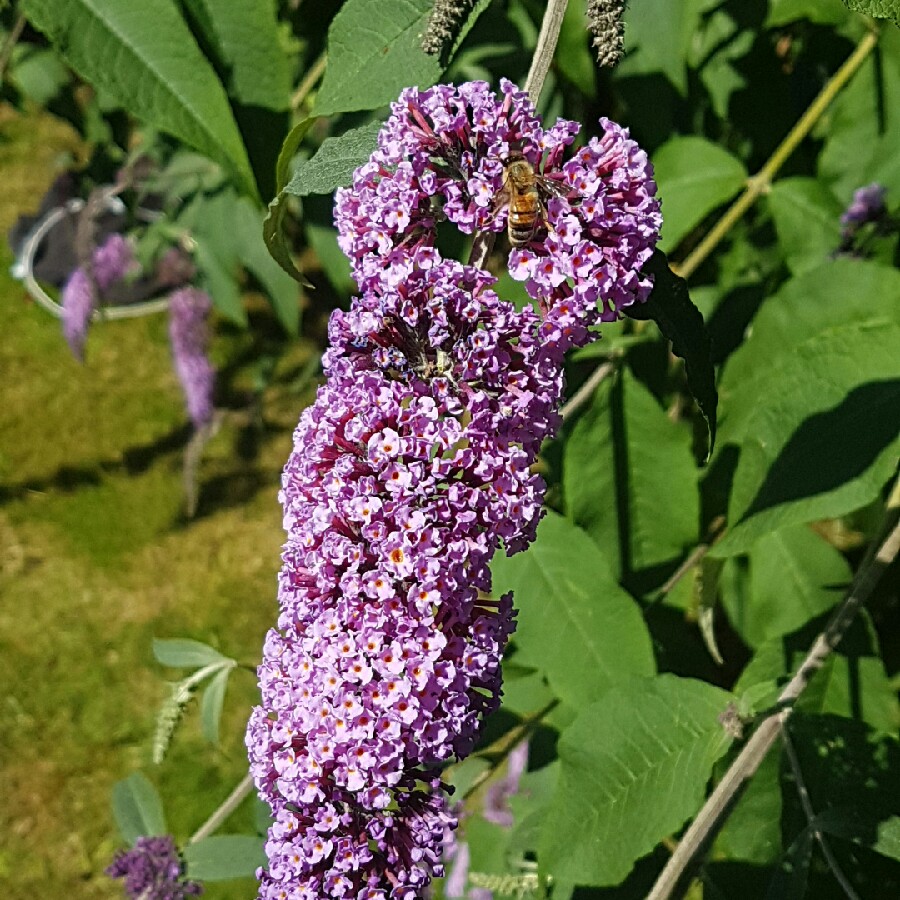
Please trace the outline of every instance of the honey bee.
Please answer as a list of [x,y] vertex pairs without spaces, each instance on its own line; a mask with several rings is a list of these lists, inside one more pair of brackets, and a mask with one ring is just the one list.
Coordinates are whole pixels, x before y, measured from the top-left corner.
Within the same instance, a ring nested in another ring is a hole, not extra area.
[[546,212],[545,201],[547,197],[561,195],[561,189],[536,173],[531,163],[519,152],[513,152],[504,160],[505,178],[503,187],[496,197],[495,214],[506,206],[508,210],[507,230],[510,242],[514,248],[529,243],[541,225],[546,222]]

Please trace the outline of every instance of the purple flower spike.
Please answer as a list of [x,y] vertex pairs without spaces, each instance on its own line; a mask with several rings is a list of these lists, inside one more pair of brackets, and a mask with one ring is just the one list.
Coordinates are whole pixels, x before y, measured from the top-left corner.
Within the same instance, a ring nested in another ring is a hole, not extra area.
[[[352,189],[338,191],[335,214],[341,247],[349,257],[361,291],[348,312],[333,312],[323,363],[328,380],[298,423],[280,494],[287,536],[279,580],[279,620],[266,639],[259,675],[262,703],[251,715],[246,738],[252,774],[275,819],[267,841],[268,871],[260,870],[260,899],[419,900],[442,870],[442,851],[458,822],[437,776],[440,766],[473,750],[484,720],[501,702],[501,657],[515,624],[510,594],[493,599],[489,563],[498,549],[514,554],[534,541],[546,485],[532,469],[542,442],[559,428],[565,352],[590,340],[589,326],[646,297],[651,285],[637,271],[651,253],[661,224],[648,159],[619,127],[604,121],[605,133],[563,165],[563,154],[579,127],[563,121],[544,131],[524,93],[503,81],[501,101],[483,83],[404,90],[369,162],[355,172]],[[513,254],[514,269],[540,304],[540,312],[499,300],[488,272],[442,258],[435,246],[437,218],[447,218],[465,232],[503,228],[506,212],[494,202],[506,179],[506,158],[520,152],[555,190],[540,229]],[[496,808],[501,815],[528,759],[525,749],[517,750]]]
[[113,878],[123,878],[126,895],[133,900],[182,900],[202,894],[203,888],[199,883],[182,880],[184,868],[173,840],[170,836],[139,837],[131,850],[118,852],[112,864],[106,870],[106,874]]
[[126,275],[134,264],[133,252],[128,241],[120,234],[113,234],[94,251],[92,259],[93,281],[85,269],[79,268],[74,271],[62,290],[62,323],[64,336],[73,354],[79,361],[83,361],[86,338],[92,316],[98,304],[98,289],[101,294]]
[[189,287],[173,292],[169,302],[169,333],[175,368],[184,393],[187,411],[196,429],[208,424],[214,415],[213,396],[215,373],[207,354],[209,339],[208,318],[212,308],[211,299],[206,293],[196,288]]

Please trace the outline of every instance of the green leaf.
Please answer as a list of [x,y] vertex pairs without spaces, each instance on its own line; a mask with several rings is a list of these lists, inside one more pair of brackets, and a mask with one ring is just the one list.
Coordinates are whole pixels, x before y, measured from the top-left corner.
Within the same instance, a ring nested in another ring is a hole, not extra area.
[[848,8],[872,17],[890,19],[896,23],[900,23],[900,0],[844,0]]
[[133,845],[139,836],[153,836],[166,834],[167,829],[161,800],[155,788],[143,774],[137,772],[114,784],[112,791],[112,805],[113,813],[120,831],[124,839]]
[[335,291],[346,296],[353,293],[355,285],[349,261],[340,248],[334,228],[310,222],[308,216],[305,222],[306,235],[310,246],[314,250],[317,259]]
[[[381,127],[381,122],[373,122],[359,128],[349,130],[339,137],[326,139],[312,158],[299,166],[289,181],[270,204],[268,213],[263,224],[263,237],[270,254],[289,275],[308,286],[308,282],[295,266],[285,239],[282,224],[287,211],[287,203],[291,196],[302,197],[311,194],[328,194],[337,188],[351,184],[354,170],[368,160],[375,148],[377,135]],[[292,140],[297,147],[305,132],[300,126],[311,124],[315,119],[308,119],[294,130],[285,142],[279,157],[279,182],[286,176],[289,150]]]
[[291,175],[291,165],[299,147],[309,130],[317,121],[317,117],[308,117],[293,127],[283,142],[276,164],[276,193],[280,193],[286,185]]
[[215,835],[187,845],[184,849],[183,854],[189,878],[205,881],[219,881],[254,876],[258,867],[267,865],[264,850],[264,839],[255,835],[236,835]]
[[885,671],[883,661],[877,656],[872,655],[855,657],[841,654],[832,654],[810,683],[798,704],[799,709],[820,714],[831,714],[860,719],[880,734],[895,735],[900,724],[900,712],[895,691],[892,687]]
[[194,255],[198,270],[201,286],[210,296],[216,309],[224,316],[239,326],[247,327],[248,319],[236,278],[236,258],[223,258],[209,239],[201,239],[198,235],[195,239]]
[[138,3],[127,0],[23,0],[22,11],[81,76],[145,122],[178,138],[231,169],[249,194],[256,195],[256,186],[247,155],[222,86],[171,0],[148,0]]
[[786,262],[792,273],[797,274],[818,267],[840,243],[840,225],[841,205],[827,187],[815,179],[798,177],[779,180],[773,185],[767,197],[774,220],[779,243],[785,255]]
[[201,642],[189,639],[153,639],[153,652],[156,659],[160,664],[174,668],[199,668],[217,662],[225,662],[229,659],[208,645]]
[[[810,714],[828,714],[861,720],[878,734],[894,735],[900,723],[900,705],[888,678],[879,651],[877,636],[867,615],[863,613],[843,639],[837,651],[831,654],[797,702],[797,709]],[[780,684],[800,666],[823,623],[820,619],[790,636],[773,638],[760,645],[735,686],[736,695],[755,695],[754,708],[758,711],[766,708],[776,701]]]
[[625,14],[625,43],[628,53],[617,67],[617,76],[649,75],[658,72],[662,72],[681,94],[687,93],[687,74],[685,62],[691,42],[697,33],[703,9],[711,4],[706,0],[681,0],[677,3],[670,0],[642,0],[642,3],[628,4]]
[[764,900],[797,900],[806,896],[813,845],[815,838],[814,832],[811,826],[807,826],[800,833],[785,852],[783,859],[767,890]]
[[228,0],[181,0],[200,27],[222,70],[227,73],[226,86],[230,95],[241,104],[279,111],[289,108],[291,74],[286,54],[280,49],[275,0],[242,0],[238,3]]
[[[895,736],[875,736],[863,723],[831,715],[811,715],[800,713],[791,717],[789,727],[797,757],[813,810],[817,813],[813,824],[828,833],[896,859],[898,802],[900,795],[900,747]],[[868,882],[874,886],[873,897],[896,897],[896,890],[880,891],[876,882]],[[887,870],[896,873],[896,866]]]
[[885,818],[869,811],[853,807],[836,807],[816,816],[815,824],[828,834],[847,839],[861,846],[865,846],[889,858],[900,860],[900,816],[894,815]]
[[636,603],[617,585],[605,558],[586,534],[558,515],[549,512],[538,529],[537,540],[529,550],[513,557],[495,557],[492,566],[496,593],[514,590],[514,599],[520,611],[515,639],[517,663],[544,671],[555,695],[576,706],[590,701],[608,686],[632,674],[653,674],[654,662],[648,633]]
[[612,885],[623,881],[637,859],[651,851],[662,839],[676,831],[701,806],[714,762],[726,752],[731,740],[718,719],[732,700],[728,693],[707,683],[666,674],[653,678],[634,678],[618,684],[585,709],[559,739],[560,777],[556,794],[547,813],[539,855],[540,865],[549,872],[585,885]]
[[269,253],[263,238],[263,216],[256,206],[246,198],[239,198],[235,204],[229,223],[237,243],[237,255],[242,265],[256,277],[266,290],[278,318],[289,335],[296,336],[299,326],[299,298],[297,282],[281,269]]
[[589,47],[589,35],[585,27],[585,0],[572,0],[567,5],[558,41],[555,63],[561,74],[587,96],[593,95],[595,87],[595,73],[596,65]]
[[830,25],[838,25],[845,21],[848,17],[847,7],[839,0],[769,0],[769,8],[765,23],[766,27],[771,28],[785,25],[803,19],[815,24]]
[[566,508],[573,520],[586,529],[618,571],[631,573],[676,560],[698,539],[699,505],[697,486],[697,469],[690,450],[690,434],[684,426],[671,422],[650,392],[625,369],[618,382],[602,384],[589,411],[579,419],[564,447],[563,484]]
[[301,163],[284,189],[283,193],[301,197],[310,194],[329,194],[338,187],[350,186],[355,169],[367,162],[376,147],[378,133],[382,126],[382,122],[371,122],[366,125],[346,132],[338,137],[327,138],[312,158],[305,163]]
[[22,94],[39,106],[46,106],[59,94],[72,77],[71,72],[63,63],[56,52],[30,44],[16,44],[13,52],[9,80]]
[[287,205],[287,196],[282,190],[268,206],[268,211],[263,222],[263,239],[269,253],[278,265],[290,276],[296,281],[309,287],[310,282],[296,267],[283,228],[283,221],[288,212]]
[[794,525],[763,536],[751,547],[749,555],[749,576],[745,591],[737,594],[733,591],[723,590],[723,603],[733,626],[749,646],[755,647],[772,638],[795,631],[811,619],[823,614],[840,600],[853,575],[844,557],[827,542],[806,526]]
[[654,276],[654,288],[644,304],[635,304],[625,310],[629,317],[642,320],[650,319],[655,322],[662,333],[672,344],[672,353],[684,360],[688,386],[706,422],[709,438],[708,459],[714,447],[717,427],[716,414],[718,399],[715,383],[715,373],[711,357],[711,343],[702,315],[691,300],[686,281],[672,271],[665,256],[660,250],[656,250],[643,269]]
[[742,406],[748,414],[756,407],[752,399],[760,396],[761,383],[769,380],[772,369],[783,361],[800,343],[832,327],[886,318],[900,324],[900,272],[890,267],[860,260],[838,259],[821,263],[819,267],[787,281],[779,291],[766,300],[754,319],[747,338],[727,362],[719,386],[723,407],[729,412],[723,421],[722,437],[724,441],[740,439],[742,419],[735,417],[735,406]]
[[822,132],[825,142],[818,158],[819,176],[829,184],[840,201],[849,202],[854,191],[863,185],[878,182],[887,187],[890,197],[896,197],[900,191],[900,30],[889,26],[881,30],[877,52],[869,56],[832,104],[825,116]]
[[695,136],[679,137],[672,138],[656,151],[653,158],[655,177],[661,198],[664,223],[660,248],[667,252],[675,248],[682,239],[712,211],[736,195],[746,183],[747,172],[742,162],[722,147],[703,138]]
[[833,328],[801,344],[781,365],[773,368],[756,385],[758,392],[750,396],[742,393],[742,401],[755,407],[745,414],[746,424],[729,507],[730,532],[710,552],[716,556],[728,556],[747,551],[759,537],[785,526],[844,515],[873,501],[896,466],[900,423],[900,327],[885,321]]
[[210,680],[203,694],[200,708],[202,729],[205,737],[211,744],[218,745],[220,725],[225,693],[232,667],[227,667],[222,669]]
[[717,840],[714,855],[735,860],[744,860],[761,866],[775,862],[781,854],[781,824],[782,802],[779,753],[773,751],[768,753],[735,806]]
[[720,5],[703,17],[702,28],[689,45],[687,61],[689,67],[698,69],[700,79],[708,94],[715,113],[723,120],[728,121],[732,95],[746,87],[748,82],[745,59],[751,52],[759,33],[739,21],[739,16],[734,9]]
[[442,71],[440,59],[421,50],[421,36],[427,25],[432,6],[431,0],[347,0],[332,21],[328,35],[328,61],[323,81],[316,100],[315,115],[322,116],[351,111],[375,109],[395,100],[401,89],[410,85],[427,88],[438,80]]

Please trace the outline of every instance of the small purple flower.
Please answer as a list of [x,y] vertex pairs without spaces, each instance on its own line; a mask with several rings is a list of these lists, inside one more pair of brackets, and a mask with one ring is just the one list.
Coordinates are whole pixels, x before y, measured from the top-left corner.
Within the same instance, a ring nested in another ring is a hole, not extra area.
[[510,752],[507,764],[507,771],[504,777],[492,783],[486,791],[483,813],[485,820],[510,829],[514,823],[513,815],[508,804],[508,799],[518,793],[520,780],[527,768],[528,752],[528,741],[523,741]]
[[182,900],[200,895],[204,888],[198,883],[181,879],[185,870],[173,840],[170,836],[149,837],[138,837],[132,849],[118,852],[113,862],[106,870],[106,874],[113,878],[123,878],[126,895],[133,900]]
[[846,240],[850,237],[862,226],[870,222],[876,221],[883,216],[886,210],[885,200],[886,194],[886,188],[878,183],[874,183],[856,190],[851,203],[841,216],[842,238]]
[[208,424],[213,416],[213,396],[215,373],[207,353],[209,341],[208,318],[212,308],[211,298],[204,292],[191,286],[171,293],[169,304],[169,334],[175,368],[184,393],[187,410],[195,428]]
[[78,268],[73,272],[62,291],[62,323],[64,336],[74,356],[81,362],[84,358],[84,350],[87,333],[93,314],[99,303],[98,290],[101,295],[115,283],[123,278],[134,265],[133,251],[128,241],[121,234],[111,234],[103,244],[95,249],[91,261],[93,278],[84,268]]
[[444,883],[444,896],[450,900],[461,900],[465,898],[469,900],[493,900],[493,893],[490,889],[473,887],[467,888],[470,864],[470,852],[468,842],[461,841],[452,843],[445,851],[445,857],[451,865]]

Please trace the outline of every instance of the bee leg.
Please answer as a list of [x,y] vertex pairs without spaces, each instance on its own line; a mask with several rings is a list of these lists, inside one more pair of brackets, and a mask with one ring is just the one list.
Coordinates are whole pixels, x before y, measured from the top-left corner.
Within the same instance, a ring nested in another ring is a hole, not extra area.
[[499,215],[509,204],[510,196],[508,189],[504,188],[495,196],[489,217],[484,223],[482,227],[485,228],[494,223]]

